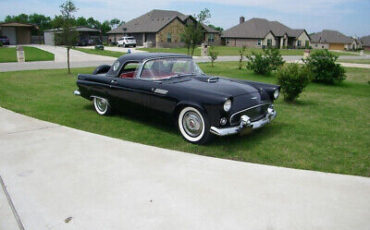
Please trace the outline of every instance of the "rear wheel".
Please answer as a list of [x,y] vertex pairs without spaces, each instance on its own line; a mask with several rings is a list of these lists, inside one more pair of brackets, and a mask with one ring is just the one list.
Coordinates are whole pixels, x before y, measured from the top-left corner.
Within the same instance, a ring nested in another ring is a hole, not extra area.
[[193,107],[184,107],[180,112],[178,116],[178,127],[184,139],[191,143],[198,144],[203,144],[210,140],[211,135],[209,131],[210,129],[210,125],[208,119],[202,112],[197,109]]
[[109,115],[111,112],[111,108],[107,99],[102,98],[94,97],[93,101],[94,105],[94,107],[96,111],[99,115]]

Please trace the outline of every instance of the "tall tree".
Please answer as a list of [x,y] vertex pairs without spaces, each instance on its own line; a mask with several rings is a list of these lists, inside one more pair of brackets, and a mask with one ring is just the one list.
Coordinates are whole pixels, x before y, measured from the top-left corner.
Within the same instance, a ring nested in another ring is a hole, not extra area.
[[88,26],[88,22],[87,22],[86,18],[82,17],[78,17],[76,20],[76,26]]
[[203,24],[208,22],[208,20],[211,16],[210,12],[206,7],[205,9],[195,16],[196,20],[197,21],[189,20],[185,27],[184,32],[181,36],[182,39],[185,44],[185,45],[188,50],[188,54],[190,54],[193,56],[196,46],[200,44],[203,41],[204,37],[204,31]]
[[115,18],[111,20],[110,21],[110,25],[112,28],[116,28],[119,24],[120,26],[121,21],[119,19]]
[[70,49],[75,45],[77,41],[78,35],[77,31],[73,28],[74,16],[73,14],[77,11],[77,9],[74,4],[71,0],[67,0],[67,1],[63,3],[60,7],[62,25],[60,33],[56,33],[56,43],[60,43],[64,45],[67,49],[67,58],[68,74],[70,74],[71,73],[70,68]]

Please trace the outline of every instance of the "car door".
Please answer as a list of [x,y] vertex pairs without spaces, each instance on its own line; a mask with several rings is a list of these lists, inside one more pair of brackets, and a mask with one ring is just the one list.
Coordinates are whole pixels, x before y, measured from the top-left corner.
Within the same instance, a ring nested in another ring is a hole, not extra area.
[[110,93],[109,93],[113,103],[119,106],[123,106],[125,103],[129,103],[144,106],[148,106],[148,93],[152,86],[152,82],[136,78],[136,74],[139,67],[140,63],[136,61],[127,61],[123,66],[118,76],[111,80],[110,85]]

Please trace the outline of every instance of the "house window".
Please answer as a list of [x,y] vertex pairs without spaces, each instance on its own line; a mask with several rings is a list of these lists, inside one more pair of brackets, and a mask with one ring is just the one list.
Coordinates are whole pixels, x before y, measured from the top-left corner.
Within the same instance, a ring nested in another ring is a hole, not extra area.
[[298,40],[297,43],[297,47],[301,47],[301,40]]
[[261,46],[262,44],[262,40],[258,40],[257,42],[257,46]]
[[208,41],[209,43],[213,43],[214,41],[214,34],[209,34],[208,37]]
[[272,39],[268,39],[267,41],[267,45],[268,47],[272,47]]
[[173,34],[169,33],[167,35],[167,43],[171,43],[172,41],[172,35]]

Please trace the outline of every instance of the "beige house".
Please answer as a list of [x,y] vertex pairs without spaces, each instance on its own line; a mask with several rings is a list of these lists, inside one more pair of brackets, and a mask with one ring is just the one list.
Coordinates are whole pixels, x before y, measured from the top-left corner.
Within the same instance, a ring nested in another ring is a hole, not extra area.
[[[185,46],[180,36],[184,31],[186,24],[191,22],[196,23],[196,21],[192,16],[186,15],[176,11],[160,10],[153,10],[120,26],[115,29],[108,32],[108,40],[111,42],[117,42],[123,35],[134,36],[138,46],[144,45],[154,47],[180,47]],[[204,33],[204,42],[205,42],[211,45],[217,45],[221,44],[220,33],[217,31],[203,24],[202,25]]]
[[240,17],[239,24],[231,28],[224,31],[222,35],[222,38],[227,46],[236,46],[241,47],[241,46],[261,48],[266,47],[289,48],[304,48],[310,46],[310,37],[307,32],[303,29],[292,29],[286,26],[279,22],[275,21],[269,21],[265,19],[259,18],[253,18],[247,21],[246,22],[244,17]]
[[10,45],[25,44],[30,44],[32,38],[31,33],[33,29],[38,29],[38,27],[32,24],[13,22],[9,22],[11,23],[0,23],[0,35],[8,37]]
[[311,35],[312,47],[315,49],[320,49],[339,50],[346,50],[351,49],[353,41],[353,39],[337,31],[331,30],[324,30],[321,32],[315,33]]

